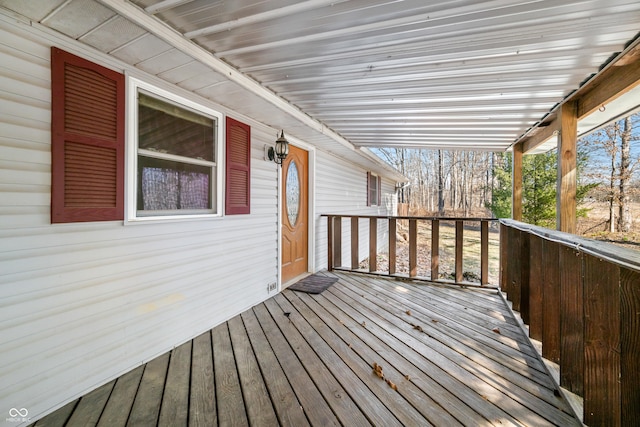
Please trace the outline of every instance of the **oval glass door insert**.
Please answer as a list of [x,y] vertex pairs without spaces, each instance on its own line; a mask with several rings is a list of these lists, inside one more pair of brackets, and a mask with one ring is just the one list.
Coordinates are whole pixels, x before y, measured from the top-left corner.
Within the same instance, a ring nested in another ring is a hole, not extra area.
[[300,182],[298,170],[295,161],[291,161],[288,167],[286,183],[286,200],[288,220],[291,226],[295,226],[298,216],[300,201]]

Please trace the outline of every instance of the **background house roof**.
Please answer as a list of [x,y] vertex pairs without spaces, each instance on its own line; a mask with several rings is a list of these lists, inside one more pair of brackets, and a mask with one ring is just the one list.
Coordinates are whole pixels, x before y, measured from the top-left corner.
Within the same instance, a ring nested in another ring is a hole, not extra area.
[[[503,151],[516,141],[616,53],[621,52],[640,30],[640,3],[636,0],[455,0],[444,2],[417,0],[240,0],[228,1],[196,0],[44,0],[36,2],[0,0],[0,4],[41,24],[68,35],[132,65],[296,137],[344,157],[363,154],[359,147],[422,147]],[[636,92],[620,109],[629,109],[640,97]]]

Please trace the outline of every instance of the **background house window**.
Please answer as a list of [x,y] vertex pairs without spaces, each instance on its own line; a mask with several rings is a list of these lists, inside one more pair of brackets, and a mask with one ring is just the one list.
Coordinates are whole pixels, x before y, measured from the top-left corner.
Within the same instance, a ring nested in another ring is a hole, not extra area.
[[378,176],[371,173],[372,172],[367,172],[367,206],[381,205],[381,180]]
[[218,118],[170,99],[143,90],[137,89],[137,151],[136,216],[155,216],[217,213],[216,193],[217,183],[217,136]]

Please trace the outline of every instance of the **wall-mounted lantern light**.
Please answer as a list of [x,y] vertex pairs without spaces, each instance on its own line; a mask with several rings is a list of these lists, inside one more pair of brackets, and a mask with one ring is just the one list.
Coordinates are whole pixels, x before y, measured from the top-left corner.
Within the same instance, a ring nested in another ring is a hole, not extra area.
[[268,158],[273,161],[277,164],[281,165],[286,158],[289,152],[289,143],[285,137],[283,131],[281,131],[281,136],[275,141],[275,147],[269,147],[268,152]]

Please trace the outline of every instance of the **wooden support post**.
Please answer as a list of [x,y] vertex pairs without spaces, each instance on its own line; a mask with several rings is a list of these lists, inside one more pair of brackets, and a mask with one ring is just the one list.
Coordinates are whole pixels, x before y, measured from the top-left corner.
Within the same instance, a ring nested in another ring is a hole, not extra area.
[[333,216],[327,216],[327,236],[328,242],[327,246],[328,248],[328,252],[327,267],[328,271],[334,271],[333,256],[334,249],[333,234]]
[[377,271],[377,218],[370,218],[369,243],[369,271],[373,272]]
[[359,268],[359,217],[355,216],[351,218],[351,269],[355,270]]
[[557,230],[575,234],[576,230],[576,202],[577,180],[577,105],[573,102],[566,102],[559,108],[559,121],[560,127],[558,137],[558,150],[557,205]]
[[488,221],[481,221],[481,260],[481,285],[488,285],[488,272],[489,250],[489,225]]
[[521,142],[513,146],[512,173],[512,218],[518,221],[522,221],[522,201],[523,179],[522,173],[523,161],[523,146]]
[[336,215],[334,218],[333,234],[334,248],[334,257],[333,261],[334,267],[342,267],[342,255],[341,251],[342,247],[342,217]]
[[397,220],[394,218],[389,218],[388,226],[389,238],[388,258],[389,274],[392,275],[396,273],[396,246]]
[[440,220],[432,220],[431,223],[431,280],[439,280],[439,240]]
[[455,223],[455,282],[460,284],[463,280],[463,236],[464,222],[458,219]]
[[410,219],[409,222],[409,276],[413,277],[417,276],[417,219]]

